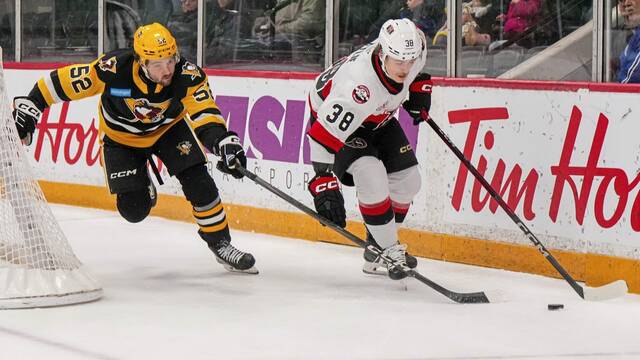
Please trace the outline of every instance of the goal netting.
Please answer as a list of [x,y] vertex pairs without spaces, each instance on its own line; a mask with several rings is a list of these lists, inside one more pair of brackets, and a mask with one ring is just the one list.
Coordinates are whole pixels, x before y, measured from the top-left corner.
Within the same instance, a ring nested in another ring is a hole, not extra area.
[[27,157],[17,133],[11,114],[11,106],[7,95],[2,59],[2,50],[0,47],[0,309],[27,308],[64,305],[92,301],[102,297],[102,290],[98,282],[86,270],[73,252],[65,236],[53,215],[35,178],[31,173]]

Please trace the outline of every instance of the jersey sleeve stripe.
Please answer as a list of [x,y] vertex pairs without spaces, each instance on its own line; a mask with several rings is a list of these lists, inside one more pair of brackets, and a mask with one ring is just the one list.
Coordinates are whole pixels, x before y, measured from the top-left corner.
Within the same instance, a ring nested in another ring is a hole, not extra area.
[[47,106],[50,106],[56,102],[50,91],[45,81],[46,77],[37,81],[37,87],[40,93],[44,99],[46,103]]
[[58,103],[63,101],[59,96],[53,83],[51,75],[47,76],[44,76],[42,80],[43,80],[44,84],[49,92],[53,101],[52,104],[54,103]]
[[54,91],[58,98],[62,101],[69,101],[71,100],[66,94],[63,89],[62,85],[58,76],[58,70],[53,70],[50,75],[50,79],[53,85]]
[[321,125],[319,121],[315,121],[308,133],[310,137],[323,146],[332,152],[337,153],[345,144],[329,132]]

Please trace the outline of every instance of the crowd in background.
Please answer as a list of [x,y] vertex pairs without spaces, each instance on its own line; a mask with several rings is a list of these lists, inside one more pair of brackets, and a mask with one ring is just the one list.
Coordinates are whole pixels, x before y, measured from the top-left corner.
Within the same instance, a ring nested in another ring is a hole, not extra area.
[[[284,63],[290,69],[318,71],[324,66],[326,0],[204,0],[204,66],[228,66],[279,70]],[[592,0],[462,0],[461,28],[460,33],[463,56],[480,58],[477,72],[484,76],[494,76],[541,51],[590,21],[592,17]],[[444,69],[448,35],[446,0],[340,0],[339,12],[337,56],[344,56],[376,38],[382,23],[390,18],[408,18],[415,22],[428,38],[432,52],[431,70],[438,76]],[[77,57],[86,53],[89,59],[97,48],[97,6],[94,1],[71,0],[66,1],[54,0],[43,1],[56,5],[48,8],[39,4],[32,13],[28,4],[37,0],[23,0],[23,39],[28,42],[23,48],[23,61],[36,60],[67,52]],[[106,0],[107,28],[105,50],[131,46],[132,34],[138,25],[157,21],[167,25],[177,38],[182,56],[195,61],[197,53],[197,34],[198,0]],[[632,73],[622,77],[621,71],[629,71],[639,53],[640,35],[635,36],[634,12],[640,12],[635,0],[619,0],[615,9],[619,14],[621,34],[617,35],[619,54],[612,63],[618,82],[636,82],[637,77]],[[0,43],[5,49],[13,47],[12,23],[14,15],[7,12],[0,20]],[[501,58],[502,67],[481,62],[504,50],[503,54],[513,54],[517,59]]]

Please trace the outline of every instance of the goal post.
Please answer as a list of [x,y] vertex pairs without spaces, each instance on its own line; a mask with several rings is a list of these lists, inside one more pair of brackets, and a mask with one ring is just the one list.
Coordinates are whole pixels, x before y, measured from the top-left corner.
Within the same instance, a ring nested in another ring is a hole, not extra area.
[[0,47],[0,309],[29,308],[66,305],[87,302],[99,299],[102,295],[101,286],[76,257],[58,223],[54,217],[38,183],[31,171],[26,153],[18,136],[11,113],[11,107],[7,91],[2,60],[2,51]]

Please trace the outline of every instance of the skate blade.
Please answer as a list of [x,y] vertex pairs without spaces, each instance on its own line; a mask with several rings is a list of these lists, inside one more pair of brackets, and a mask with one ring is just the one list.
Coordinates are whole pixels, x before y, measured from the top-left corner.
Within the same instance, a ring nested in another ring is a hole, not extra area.
[[385,265],[367,262],[365,262],[362,269],[363,273],[370,275],[384,276],[388,276],[388,273]]
[[216,257],[216,261],[222,265],[225,269],[226,270],[233,273],[240,273],[254,275],[260,274],[259,273],[258,269],[254,266],[248,269],[244,270],[238,269],[222,261]]

